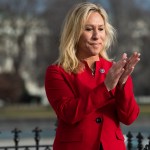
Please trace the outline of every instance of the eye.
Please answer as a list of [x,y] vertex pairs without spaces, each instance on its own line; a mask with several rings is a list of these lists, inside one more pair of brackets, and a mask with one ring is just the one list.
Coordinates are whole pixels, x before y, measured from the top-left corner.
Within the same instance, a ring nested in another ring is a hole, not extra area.
[[86,26],[85,31],[91,31],[94,30],[90,27],[87,27]]
[[104,28],[100,28],[97,30],[102,31],[104,30]]

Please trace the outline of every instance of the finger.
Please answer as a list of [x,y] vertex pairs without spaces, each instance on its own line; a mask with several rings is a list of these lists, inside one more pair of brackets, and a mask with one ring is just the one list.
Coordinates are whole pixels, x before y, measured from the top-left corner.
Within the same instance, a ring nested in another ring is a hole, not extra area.
[[138,59],[139,58],[141,54],[136,52],[135,51],[132,55],[131,57],[130,55],[129,61],[131,61],[135,59]]
[[120,59],[119,61],[115,62],[113,62],[113,64],[108,73],[105,80],[105,84],[108,90],[110,90],[114,88],[118,83],[119,80],[125,69],[124,68],[124,67],[126,63],[127,55],[125,52]]
[[111,66],[115,69],[120,71],[120,69],[122,69],[125,65],[127,61],[127,55],[128,54],[124,53],[121,58],[121,59],[114,63],[113,62],[113,66]]
[[128,60],[126,66],[126,68],[130,68],[135,67],[135,66],[140,60],[139,56],[140,58],[140,53],[135,52]]
[[140,58],[136,58],[138,59],[133,59],[132,61],[127,63],[126,68],[127,69],[129,69],[136,66],[136,65],[140,60]]
[[127,62],[124,68],[125,68],[125,70],[122,74],[118,82],[120,86],[121,85],[124,85],[128,78],[131,73],[133,72],[136,65],[140,60],[140,53],[134,52],[127,61]]
[[130,74],[133,72],[134,68],[133,66],[133,68],[129,69],[131,70],[125,71],[124,72],[120,78],[119,80],[119,84],[125,84],[125,83],[127,80]]
[[123,52],[122,59],[127,59],[127,55],[128,54],[124,53]]
[[[124,71],[124,68],[121,68],[123,69],[117,72],[116,71],[112,66],[107,74],[104,82],[108,90],[110,90],[114,88],[115,86],[116,88],[116,84],[117,85],[119,80],[121,76]],[[117,63],[112,64],[114,65]]]

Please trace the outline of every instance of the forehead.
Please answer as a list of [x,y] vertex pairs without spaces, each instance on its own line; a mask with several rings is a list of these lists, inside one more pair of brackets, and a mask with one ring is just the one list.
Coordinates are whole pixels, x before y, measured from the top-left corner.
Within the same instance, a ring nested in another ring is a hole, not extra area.
[[102,15],[97,12],[91,12],[88,16],[86,20],[85,19],[85,24],[93,24],[100,25],[104,25],[104,20],[102,16]]

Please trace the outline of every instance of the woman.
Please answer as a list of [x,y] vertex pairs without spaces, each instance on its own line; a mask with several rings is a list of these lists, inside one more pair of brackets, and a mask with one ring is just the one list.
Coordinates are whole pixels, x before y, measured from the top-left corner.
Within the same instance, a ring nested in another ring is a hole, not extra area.
[[57,114],[58,122],[53,148],[55,150],[125,150],[124,138],[120,126],[120,122],[129,125],[136,119],[139,113],[139,108],[135,100],[133,92],[132,81],[130,75],[133,71],[136,64],[138,63],[140,54],[135,51],[132,56],[128,58],[126,53],[124,53],[119,61],[114,63],[108,58],[107,51],[111,45],[115,37],[115,31],[108,21],[107,13],[105,11],[101,6],[90,3],[80,3],[73,8],[67,15],[62,32],[60,43],[60,54],[57,63],[49,66],[46,73],[45,84],[46,94],[51,105]]

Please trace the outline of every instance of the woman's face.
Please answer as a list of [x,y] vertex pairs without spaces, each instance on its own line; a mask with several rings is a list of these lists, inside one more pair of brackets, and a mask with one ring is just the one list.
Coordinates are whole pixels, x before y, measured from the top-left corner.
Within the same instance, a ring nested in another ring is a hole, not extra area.
[[105,40],[106,39],[106,35],[104,21],[101,15],[97,12],[92,12],[89,16],[85,23],[84,27],[79,40],[77,48],[77,54],[78,58],[83,59],[90,58],[88,57],[95,56],[99,56],[100,51],[103,49]]

